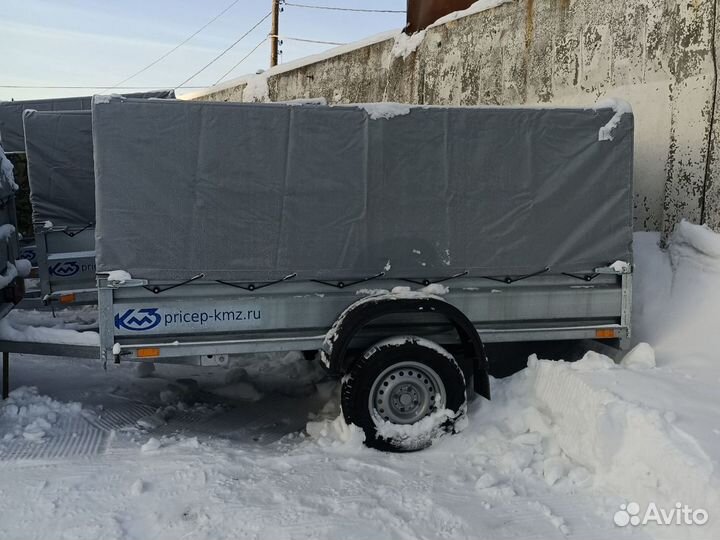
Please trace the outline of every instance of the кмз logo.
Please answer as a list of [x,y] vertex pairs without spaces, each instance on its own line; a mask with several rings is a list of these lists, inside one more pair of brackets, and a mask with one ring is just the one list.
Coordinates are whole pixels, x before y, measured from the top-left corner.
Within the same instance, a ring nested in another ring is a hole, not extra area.
[[132,331],[145,331],[155,328],[161,321],[161,315],[157,313],[158,308],[145,308],[141,309],[129,309],[122,314],[115,314],[115,326],[119,329],[123,328]]
[[72,276],[76,274],[80,271],[80,267],[78,263],[73,261],[62,261],[64,262],[59,262],[49,267],[49,273],[56,276],[61,277],[68,277]]

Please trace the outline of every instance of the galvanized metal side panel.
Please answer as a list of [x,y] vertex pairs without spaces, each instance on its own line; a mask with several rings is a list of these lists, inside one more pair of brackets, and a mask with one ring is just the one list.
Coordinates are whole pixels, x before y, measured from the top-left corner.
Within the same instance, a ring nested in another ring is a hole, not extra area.
[[61,229],[48,229],[36,228],[38,272],[40,279],[41,292],[43,296],[59,291],[69,291],[79,289],[93,289],[96,285],[96,273],[94,245],[94,228],[90,228],[74,233]]
[[[362,295],[374,293],[361,285],[340,289],[309,282],[286,282],[255,292],[241,290],[218,283],[199,281],[157,294],[143,287],[100,288],[100,328],[106,355],[111,356],[112,345],[117,342],[128,351],[144,346],[160,346],[163,356],[256,351],[315,347],[342,312]],[[511,284],[466,278],[454,280],[444,299],[460,309],[489,341],[520,341],[530,339],[582,339],[595,337],[595,328],[603,327],[617,329],[619,338],[625,330],[623,312],[623,278],[615,275],[599,275],[589,282],[566,276],[541,276]],[[401,333],[416,328],[423,332],[440,332],[436,339],[443,339],[444,325],[432,315],[385,319],[382,325]],[[375,280],[377,292],[404,284],[394,280]]]

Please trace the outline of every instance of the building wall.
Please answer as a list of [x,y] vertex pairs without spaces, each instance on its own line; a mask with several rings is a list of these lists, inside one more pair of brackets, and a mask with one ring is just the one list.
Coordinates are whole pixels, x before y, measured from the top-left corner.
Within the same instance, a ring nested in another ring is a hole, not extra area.
[[635,217],[637,229],[664,229],[667,233],[680,217],[720,227],[720,148],[711,141],[719,134],[716,93],[715,30],[717,15],[715,0],[518,0],[429,29],[418,49],[405,58],[393,55],[394,38],[305,65],[252,79],[247,84],[207,94],[199,99],[234,101],[267,100],[276,101],[323,97],[330,103],[389,101],[447,105],[512,104],[592,105],[602,97],[620,97],[630,102],[635,112]]

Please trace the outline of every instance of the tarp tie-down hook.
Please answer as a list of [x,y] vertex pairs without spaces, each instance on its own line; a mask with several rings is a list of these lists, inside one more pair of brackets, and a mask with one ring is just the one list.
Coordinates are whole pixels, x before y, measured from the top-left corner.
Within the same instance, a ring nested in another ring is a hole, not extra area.
[[252,292],[261,289],[290,280],[296,277],[298,273],[292,273],[280,279],[268,282],[258,284],[254,283],[250,283],[246,285],[244,285],[237,283],[233,283],[220,280],[216,280],[216,282],[225,285],[232,287],[241,289]]
[[379,272],[378,274],[368,277],[349,282],[340,281],[336,282],[327,281],[314,279],[309,281],[333,287],[340,289],[373,280],[384,276],[386,272]]
[[62,232],[71,238],[90,228],[94,226],[94,223],[90,223],[84,227],[83,228],[76,231],[64,230]]
[[562,275],[563,275],[584,281],[589,282],[593,280],[600,275],[597,273],[579,275],[579,274],[566,273],[562,273]]
[[510,284],[533,277],[549,272],[551,268],[547,267],[542,270],[532,273],[526,275],[518,276],[513,277],[513,276],[498,277],[496,276],[481,276],[482,278],[506,284]]
[[403,278],[402,281],[424,286],[428,286],[432,284],[436,284],[445,282],[454,279],[465,276],[470,272],[468,270],[450,276],[435,280],[426,279],[418,280],[411,279],[407,278]]
[[187,280],[180,283],[175,284],[165,288],[161,288],[157,286],[143,286],[143,288],[155,294],[159,294],[167,291],[190,283],[203,278],[205,275],[204,273],[200,273]]

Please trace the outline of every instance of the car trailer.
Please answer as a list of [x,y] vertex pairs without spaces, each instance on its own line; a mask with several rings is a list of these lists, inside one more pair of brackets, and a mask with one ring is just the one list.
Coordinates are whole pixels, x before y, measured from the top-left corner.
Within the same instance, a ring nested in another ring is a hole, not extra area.
[[[92,230],[82,234],[77,224],[66,226],[57,224],[48,230],[33,223],[32,230],[25,231],[26,236],[20,240],[20,258],[30,261],[34,269],[34,274],[39,274],[41,290],[29,289],[20,307],[28,309],[44,309],[48,301],[53,302],[63,298],[66,303],[80,303],[95,302],[95,294],[87,289],[94,289],[94,277],[91,267],[94,242]],[[27,110],[39,113],[53,113],[68,111],[73,114],[83,110],[89,115],[93,96],[0,102],[0,133],[5,151],[12,160],[26,154],[24,115]],[[74,133],[72,122],[57,120],[54,127],[63,130],[71,138],[67,141],[50,133],[43,133],[36,127],[32,136],[40,140],[33,148],[39,155],[36,159],[36,168],[43,168],[37,161],[46,158],[59,160],[53,173],[60,171],[67,175],[73,173],[73,166],[78,166],[76,172],[84,176],[92,167],[92,149],[89,133]],[[175,97],[173,90],[158,90],[125,95],[146,99],[171,99]],[[73,253],[82,255],[80,248],[84,243],[88,249],[80,261],[63,260],[63,250],[68,249]],[[66,159],[52,146],[41,146],[41,144],[65,145]],[[86,141],[90,154],[83,154],[82,149],[70,144]],[[46,235],[43,247],[36,245],[34,234]],[[35,181],[53,185],[54,178],[42,177]],[[32,219],[23,212],[19,221],[27,221],[29,226]],[[38,261],[38,255],[49,257],[49,263]],[[67,294],[55,294],[49,291],[56,291],[70,289]],[[57,268],[58,274],[48,273],[47,267]],[[62,264],[77,262],[79,269],[76,273],[74,264]],[[71,162],[70,157],[80,158],[75,162]],[[21,204],[20,208],[29,207],[29,204]],[[54,192],[55,197],[64,192]],[[92,209],[84,209],[94,215]],[[47,125],[53,120],[45,119]],[[39,124],[44,120],[33,120]],[[37,253],[44,249],[44,253]]]
[[[96,352],[105,364],[127,361],[225,365],[230,354],[289,350],[316,351],[327,370],[343,378],[342,407],[346,420],[363,428],[368,445],[387,450],[416,450],[430,443],[434,432],[453,431],[464,413],[469,390],[490,398],[484,344],[550,340],[602,340],[621,346],[630,338],[632,275],[632,115],[607,107],[594,109],[460,108],[408,106],[403,114],[374,114],[385,105],[335,106],[154,101],[98,96],[92,109],[95,179],[99,346],[76,348],[77,357]],[[429,416],[438,421],[426,437],[410,438],[392,426],[416,423]],[[26,344],[0,342],[1,351],[28,352]],[[48,355],[60,350],[44,345]]]
[[25,109],[23,118],[29,181],[30,185],[40,290],[43,305],[97,304],[97,297],[95,270],[95,222],[94,179],[91,111],[38,111]]

